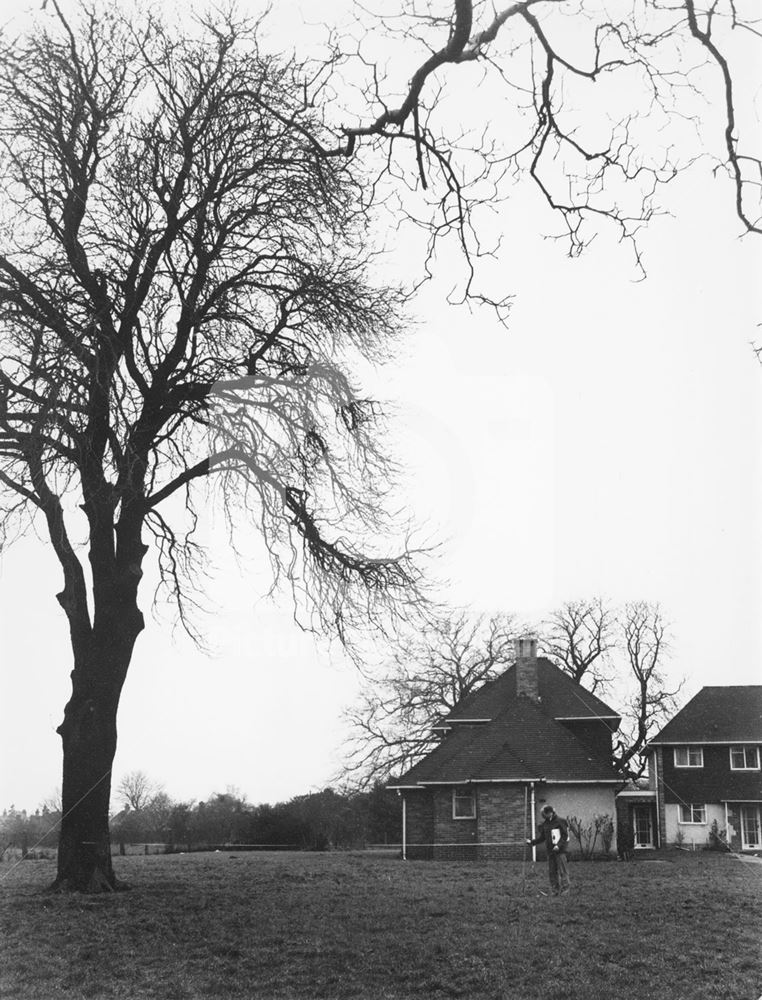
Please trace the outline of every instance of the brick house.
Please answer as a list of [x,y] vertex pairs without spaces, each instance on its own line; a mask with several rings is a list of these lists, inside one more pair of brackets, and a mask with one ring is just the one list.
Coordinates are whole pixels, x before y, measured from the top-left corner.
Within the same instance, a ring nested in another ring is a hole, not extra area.
[[690,846],[706,845],[714,821],[719,831],[726,831],[729,844],[734,851],[762,850],[762,771],[761,766],[762,732],[762,686],[711,686],[703,688],[649,743],[649,778],[656,798],[660,843],[682,842]]
[[596,816],[607,815],[615,822],[615,793],[623,783],[611,764],[611,737],[621,718],[595,695],[579,686],[547,659],[536,656],[536,639],[518,640],[516,662],[501,675],[462,700],[434,728],[441,741],[421,761],[388,786],[401,794],[403,814],[403,857],[445,859],[501,858],[520,859],[526,855],[525,839],[537,828],[541,806],[550,802],[561,816],[576,816],[586,825]]

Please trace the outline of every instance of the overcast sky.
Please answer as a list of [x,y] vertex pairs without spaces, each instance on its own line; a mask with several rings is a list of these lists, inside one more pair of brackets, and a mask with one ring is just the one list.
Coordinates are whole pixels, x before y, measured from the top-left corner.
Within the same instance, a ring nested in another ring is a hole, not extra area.
[[[398,358],[375,374],[373,387],[396,411],[389,442],[408,468],[400,492],[429,537],[443,540],[437,574],[448,579],[451,601],[482,611],[509,611],[537,620],[565,600],[601,594],[615,600],[659,600],[673,630],[671,671],[687,678],[686,697],[705,684],[759,684],[762,659],[762,371],[749,344],[762,339],[760,290],[761,240],[739,239],[729,184],[698,165],[664,197],[673,215],[656,219],[641,241],[649,277],[640,282],[630,254],[610,236],[599,238],[583,258],[570,262],[523,204],[509,204],[499,217],[507,235],[499,262],[505,291],[516,295],[507,328],[486,313],[444,306],[448,275],[427,287],[414,305],[415,319]],[[209,656],[198,651],[165,619],[148,617],[123,694],[115,777],[141,768],[176,798],[200,799],[233,785],[253,802],[281,800],[325,785],[341,764],[341,710],[355,694],[358,674],[340,655],[294,627],[287,597],[266,600],[267,577],[261,569],[237,565],[225,552],[224,533],[211,516],[207,527],[218,570],[210,583]],[[2,673],[0,684],[0,805],[33,808],[60,786],[60,741],[55,732],[69,691],[70,657],[64,618],[55,600],[61,574],[43,542],[23,538],[0,558]],[[411,267],[400,247],[395,267]]]

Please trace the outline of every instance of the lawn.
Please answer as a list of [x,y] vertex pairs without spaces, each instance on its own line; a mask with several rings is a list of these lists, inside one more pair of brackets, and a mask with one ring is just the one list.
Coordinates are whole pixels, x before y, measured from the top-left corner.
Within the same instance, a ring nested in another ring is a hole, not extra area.
[[304,854],[227,853],[116,858],[117,871],[134,886],[129,892],[97,897],[48,895],[42,891],[54,874],[51,860],[0,865],[0,912],[2,916],[0,995],[5,1000],[116,998],[168,1000],[259,998],[352,998],[394,1000],[461,997],[476,1000],[536,1000],[562,996],[566,1000],[757,1000],[762,992],[762,867],[707,853],[664,853],[659,861],[572,864],[572,895],[556,899],[545,896],[545,864],[412,862],[366,853]]

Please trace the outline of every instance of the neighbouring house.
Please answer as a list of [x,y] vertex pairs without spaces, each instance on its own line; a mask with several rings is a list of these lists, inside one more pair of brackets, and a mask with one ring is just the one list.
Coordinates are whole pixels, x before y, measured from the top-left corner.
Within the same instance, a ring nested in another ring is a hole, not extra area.
[[699,847],[707,844],[713,829],[725,834],[729,846],[735,851],[753,851],[762,849],[761,815],[762,791],[761,749],[762,745],[762,686],[710,686],[704,688],[674,716],[649,743],[649,778],[656,797],[660,843]]
[[494,858],[517,859],[534,855],[535,849],[526,847],[525,838],[534,835],[542,806],[549,802],[563,817],[576,817],[591,834],[606,816],[606,841],[599,832],[595,850],[610,848],[615,832],[615,794],[623,783],[611,764],[612,736],[621,721],[618,714],[545,658],[537,657],[535,638],[517,640],[517,661],[501,675],[460,701],[434,728],[441,741],[418,763],[390,785],[402,795],[404,859],[453,859]]

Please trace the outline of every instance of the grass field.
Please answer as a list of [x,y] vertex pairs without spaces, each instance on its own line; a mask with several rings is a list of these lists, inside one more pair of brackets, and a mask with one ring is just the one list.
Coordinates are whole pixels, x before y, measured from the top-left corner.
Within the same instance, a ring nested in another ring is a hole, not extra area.
[[49,895],[41,892],[53,877],[52,861],[0,866],[0,913],[2,917],[0,996],[5,1000],[105,998],[184,1000],[207,998],[361,998],[367,1000],[462,997],[471,1000],[535,1000],[562,997],[569,1000],[757,1000],[762,993],[762,865],[743,864],[727,856],[673,852],[651,862],[572,864],[572,894],[556,900],[545,896],[545,863],[523,870],[521,864],[406,862],[371,854],[240,854],[231,853],[115,858],[118,874],[132,883],[133,891],[98,897]]

